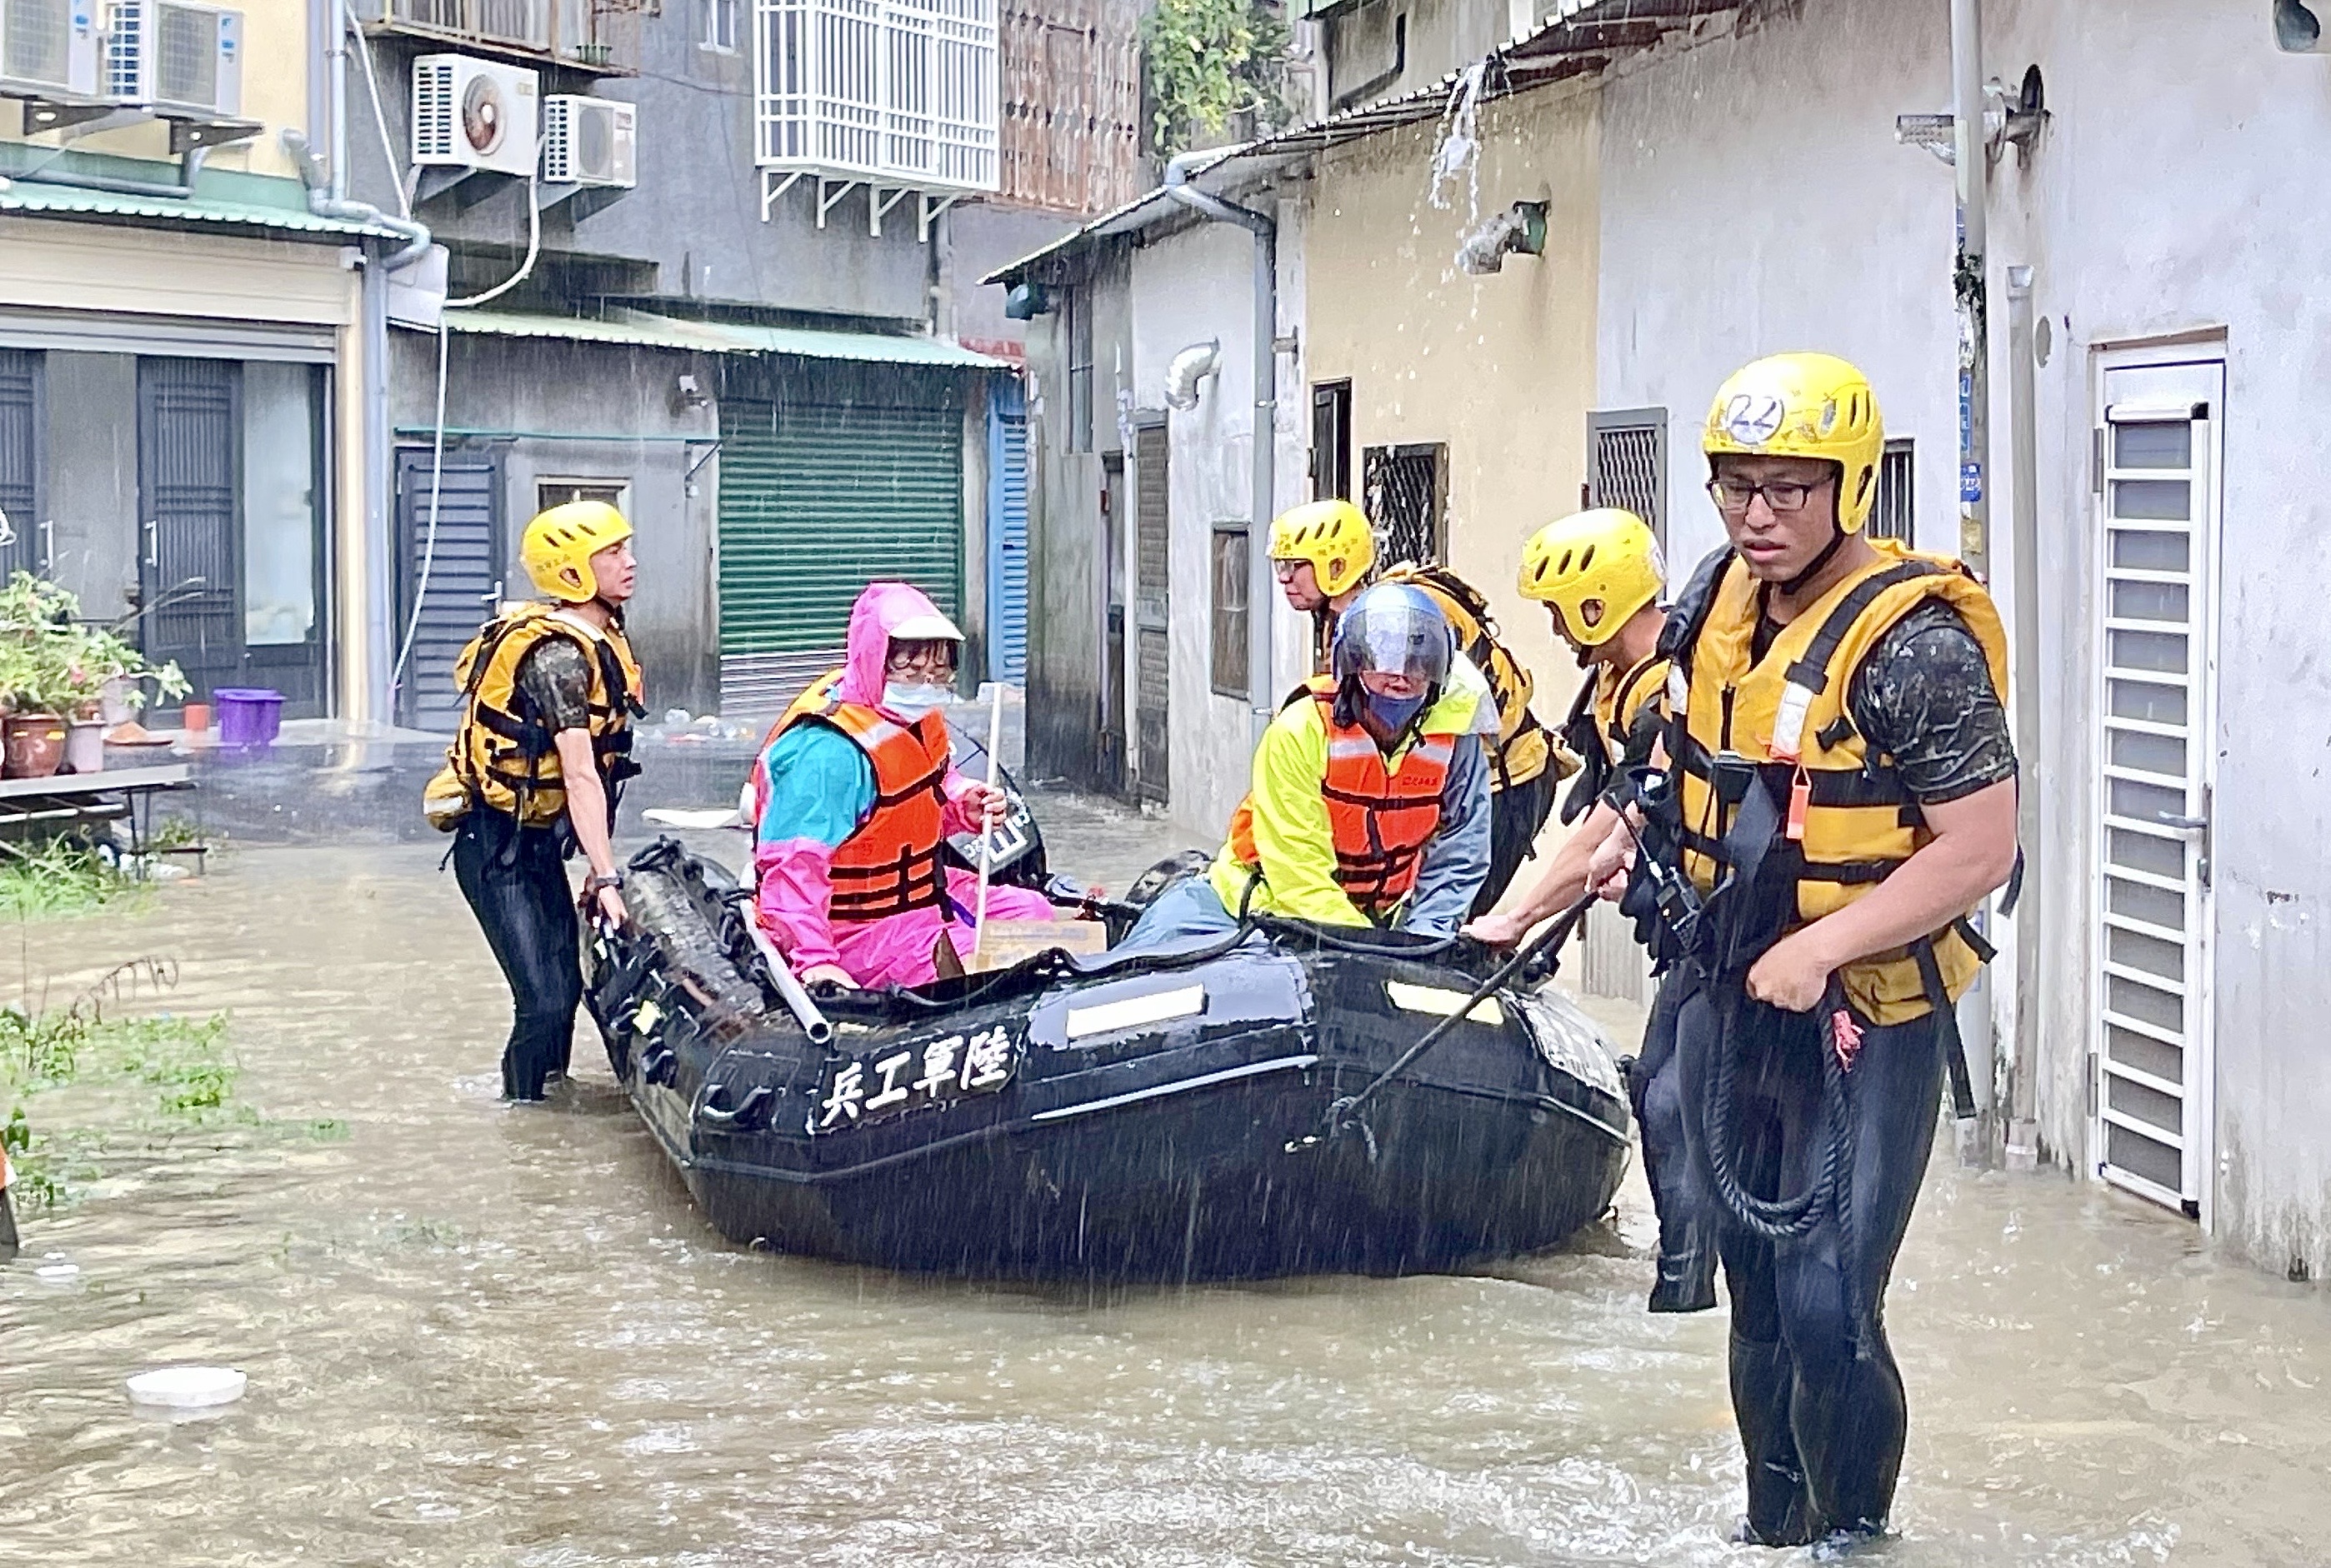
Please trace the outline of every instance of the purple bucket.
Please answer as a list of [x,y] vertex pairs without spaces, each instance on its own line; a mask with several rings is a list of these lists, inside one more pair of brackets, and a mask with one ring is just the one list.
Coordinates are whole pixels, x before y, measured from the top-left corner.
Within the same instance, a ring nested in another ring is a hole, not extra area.
[[219,744],[223,749],[255,750],[267,748],[279,734],[283,695],[268,689],[215,689],[212,694],[219,722]]

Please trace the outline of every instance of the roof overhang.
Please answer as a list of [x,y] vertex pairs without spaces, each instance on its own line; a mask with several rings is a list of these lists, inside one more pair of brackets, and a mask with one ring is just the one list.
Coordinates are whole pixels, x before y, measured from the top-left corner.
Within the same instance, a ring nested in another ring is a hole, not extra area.
[[[1646,49],[1704,17],[1736,10],[1743,0],[1557,0],[1557,13],[1536,31],[1422,89],[1345,110],[1289,130],[1219,150],[1191,165],[1189,183],[1214,195],[1225,195],[1327,149],[1445,117],[1479,70],[1478,102],[1487,102],[1597,72],[1621,53]],[[1135,236],[1187,214],[1189,209],[1161,186],[1049,245],[985,276],[983,283],[1009,285],[1041,273],[1051,275],[1070,259],[1114,239]],[[1336,10],[1334,0],[1315,0],[1305,14],[1318,16]]]
[[777,354],[808,358],[909,366],[937,370],[998,371],[1017,369],[1011,363],[937,339],[908,336],[669,318],[634,310],[619,310],[599,318],[457,308],[443,311],[445,329],[457,334],[538,338],[715,354]]

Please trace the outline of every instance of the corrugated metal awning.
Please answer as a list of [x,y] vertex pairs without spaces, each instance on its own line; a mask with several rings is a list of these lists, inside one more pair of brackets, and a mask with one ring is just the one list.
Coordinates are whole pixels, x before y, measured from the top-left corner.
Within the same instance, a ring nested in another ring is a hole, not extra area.
[[230,229],[257,229],[340,238],[374,237],[387,239],[402,237],[379,224],[317,216],[301,207],[224,199],[204,195],[184,198],[125,195],[66,185],[40,183],[0,176],[0,214],[182,224],[200,224]]
[[634,346],[703,353],[790,355],[802,357],[917,366],[932,368],[987,371],[1015,369],[1009,363],[941,340],[909,336],[694,320],[627,310],[594,318],[456,308],[443,312],[447,330],[459,333]]

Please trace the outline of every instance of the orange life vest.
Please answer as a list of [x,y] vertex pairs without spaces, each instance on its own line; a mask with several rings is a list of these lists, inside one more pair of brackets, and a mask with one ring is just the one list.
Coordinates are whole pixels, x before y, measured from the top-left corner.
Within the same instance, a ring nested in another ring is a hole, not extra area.
[[[1431,732],[1419,736],[1403,755],[1396,769],[1389,769],[1375,739],[1360,725],[1338,725],[1333,713],[1337,686],[1331,676],[1308,680],[1305,690],[1318,705],[1327,736],[1327,765],[1321,785],[1336,860],[1334,879],[1355,906],[1375,918],[1394,911],[1414,887],[1423,849],[1438,828],[1442,794],[1454,748],[1454,737]],[[1244,865],[1260,867],[1260,858],[1252,831],[1251,798],[1238,806],[1231,826],[1230,852]]]
[[[823,708],[794,707],[774,726],[761,748],[763,755],[780,733],[800,722],[823,722],[849,736],[867,756],[874,774],[875,801],[867,816],[835,851],[829,864],[830,918],[836,923],[864,924],[924,908],[945,908],[947,894],[941,858],[945,799],[942,785],[950,765],[951,746],[945,721],[937,712],[927,713],[911,725],[902,725],[871,707],[836,702]],[[756,766],[756,813],[766,805],[768,789]]]

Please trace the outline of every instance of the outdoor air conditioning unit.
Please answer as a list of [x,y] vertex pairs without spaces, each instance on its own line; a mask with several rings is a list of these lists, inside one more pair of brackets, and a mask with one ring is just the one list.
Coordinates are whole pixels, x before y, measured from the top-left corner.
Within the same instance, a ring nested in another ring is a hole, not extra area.
[[99,91],[101,38],[95,14],[96,0],[0,0],[0,95],[90,99]]
[[414,60],[413,83],[413,160],[417,166],[457,167],[526,177],[535,173],[539,100],[536,71],[458,54],[424,55]]
[[576,184],[587,186],[631,188],[635,185],[635,107],[632,103],[585,96],[557,94],[543,98],[543,133],[542,179],[548,184]]
[[[101,94],[111,101],[171,117],[232,118],[241,114],[242,12],[173,0],[113,0],[109,7]],[[12,8],[22,0],[0,0]]]

